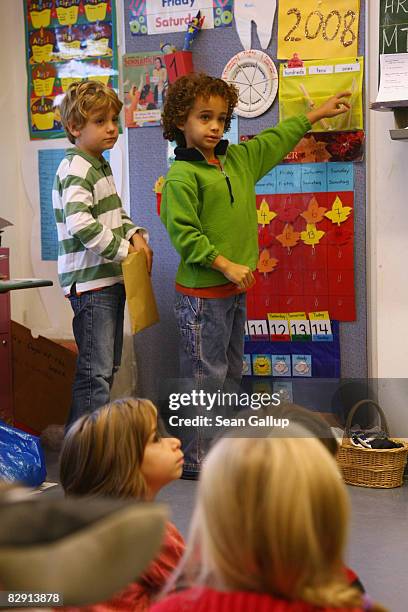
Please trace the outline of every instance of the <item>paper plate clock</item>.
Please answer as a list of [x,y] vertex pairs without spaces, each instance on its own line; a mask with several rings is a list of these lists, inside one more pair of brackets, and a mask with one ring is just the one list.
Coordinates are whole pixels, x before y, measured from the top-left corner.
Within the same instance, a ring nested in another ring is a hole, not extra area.
[[239,97],[238,104],[234,112],[238,115],[249,118],[256,117],[264,113],[272,104],[276,96],[278,89],[278,74],[275,65],[269,56],[264,52],[257,50],[247,50],[239,53],[232,58],[225,67],[222,75],[222,79],[237,86],[239,90]]

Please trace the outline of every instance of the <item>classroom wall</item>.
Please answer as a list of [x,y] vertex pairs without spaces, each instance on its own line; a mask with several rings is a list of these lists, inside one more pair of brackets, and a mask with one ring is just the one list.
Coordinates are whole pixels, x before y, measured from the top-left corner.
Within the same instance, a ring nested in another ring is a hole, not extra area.
[[[408,337],[406,324],[408,299],[407,266],[408,256],[407,176],[408,156],[408,142],[395,142],[390,139],[389,129],[394,127],[393,114],[370,111],[368,115],[368,207],[367,250],[369,310],[368,333],[371,376],[378,379],[378,391],[380,403],[385,409],[391,428],[395,435],[408,436],[408,412],[406,404],[408,393],[407,373],[408,369]],[[377,95],[378,75],[378,42],[379,0],[370,0],[368,49],[370,62],[368,101],[374,101]]]
[[[12,222],[14,226],[3,233],[2,245],[11,248],[11,276],[16,277],[29,277],[34,275],[30,261],[30,242],[31,238],[30,219],[32,215],[24,189],[21,173],[21,163],[23,147],[28,138],[26,123],[26,89],[23,8],[21,2],[0,2],[0,71],[3,83],[0,89],[0,115],[2,119],[2,137],[0,141],[0,183],[1,187],[0,204],[0,216]],[[27,300],[27,292],[13,293],[11,297],[13,318],[24,325],[30,321],[30,325],[48,326],[47,316],[39,297],[39,292],[33,290],[30,294],[30,301]]]
[[[40,254],[39,196],[37,155],[40,148],[64,148],[71,146],[67,138],[33,142],[29,140],[26,103],[27,92],[23,1],[17,0],[1,0],[0,5],[0,72],[4,81],[0,90],[0,111],[2,119],[2,137],[0,141],[1,162],[0,167],[0,216],[12,222],[14,226],[6,229],[3,235],[2,245],[10,248],[11,276],[15,278],[29,277],[48,278],[54,281],[54,287],[11,292],[12,319],[30,328],[34,337],[40,334],[50,338],[72,339],[72,311],[68,301],[63,295],[58,283],[56,262],[42,262]],[[132,338],[126,325],[123,361],[125,365],[120,371],[115,383],[113,396],[121,396],[134,393],[136,374]],[[129,204],[127,192],[126,135],[122,135],[110,157],[118,191],[122,194],[125,206]],[[122,1],[117,0],[118,24],[122,23]],[[121,47],[122,31],[118,26],[118,42]]]
[[[408,425],[408,413],[405,408],[405,387],[400,379],[404,378],[408,355],[405,326],[408,291],[406,280],[406,263],[408,256],[406,201],[406,171],[408,143],[396,143],[389,140],[388,131],[393,122],[391,114],[369,112],[367,116],[368,137],[367,142],[368,197],[367,246],[362,262],[367,264],[367,294],[368,314],[367,331],[369,372],[375,377],[380,377],[379,393],[393,430],[397,433],[401,423]],[[30,238],[33,213],[28,200],[21,174],[21,165],[24,153],[29,143],[26,122],[26,82],[23,15],[22,1],[0,1],[0,68],[2,76],[2,86],[0,90],[0,110],[2,121],[0,180],[1,189],[0,214],[16,224],[3,234],[3,245],[11,248],[11,272],[13,277],[30,277],[34,273],[31,263]],[[33,290],[12,293],[12,318],[35,329],[48,329],[50,322],[39,291]],[[368,13],[367,58],[369,67],[367,100],[375,99],[377,86],[378,20],[379,0],[370,0]],[[148,179],[142,199],[133,194],[142,218],[144,206],[153,206],[151,189],[155,178],[165,169],[165,155],[160,138],[157,134],[154,138],[153,158],[155,167],[145,165],[143,170],[148,170]],[[171,363],[175,358],[169,351],[175,335],[170,308],[164,314],[160,334],[147,339],[159,346],[162,361]],[[166,257],[156,267],[155,277],[174,273],[170,247],[166,247]],[[61,299],[61,336],[69,332],[71,315],[68,305]],[[204,68],[212,58],[212,49],[198,48],[198,68]],[[156,219],[153,225],[153,246],[167,242]],[[151,372],[153,365],[148,357],[138,368]],[[130,151],[131,163],[135,163],[136,147],[131,144]],[[135,368],[131,354],[126,359],[127,367]],[[147,49],[156,47],[154,36],[148,46],[142,45]],[[351,353],[356,355],[357,351],[351,346]],[[153,129],[140,130],[146,134]],[[357,337],[356,346],[362,340]]]

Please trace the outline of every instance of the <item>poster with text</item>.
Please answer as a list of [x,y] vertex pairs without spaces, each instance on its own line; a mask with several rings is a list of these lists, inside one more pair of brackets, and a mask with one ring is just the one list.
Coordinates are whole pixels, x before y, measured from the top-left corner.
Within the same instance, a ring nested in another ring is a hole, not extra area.
[[128,5],[131,18],[129,25],[131,33],[136,36],[141,36],[149,34],[165,34],[173,32],[185,32],[189,23],[197,15],[198,10],[204,18],[203,29],[208,29],[224,27],[231,27],[233,19],[233,0],[131,0]]
[[344,113],[335,117],[318,121],[312,127],[312,132],[325,132],[363,129],[363,106],[362,102],[364,58],[361,56],[328,60],[317,60],[305,61],[303,67],[291,68],[284,64],[280,64],[280,78],[279,101],[280,120],[301,114],[305,114],[339,92],[351,92],[349,99],[350,109]]
[[115,3],[111,0],[24,0],[24,8],[26,43],[26,60],[28,80],[27,100],[30,138],[33,140],[65,137],[60,120],[57,104],[72,82],[84,79],[98,80],[115,89],[118,85]]
[[123,77],[125,112],[125,126],[129,128],[159,126],[168,84],[166,68],[161,53],[157,52],[145,52],[123,55]]
[[320,59],[332,57],[347,57],[358,53],[358,35],[360,4],[359,0],[279,0],[278,59],[291,59],[296,52],[301,59]]

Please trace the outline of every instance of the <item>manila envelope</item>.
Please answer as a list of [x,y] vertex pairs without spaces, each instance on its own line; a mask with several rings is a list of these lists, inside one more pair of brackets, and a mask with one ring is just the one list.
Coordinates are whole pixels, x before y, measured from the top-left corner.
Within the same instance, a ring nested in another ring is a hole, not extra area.
[[147,270],[146,256],[144,250],[129,254],[122,263],[122,267],[127,301],[131,324],[131,332],[135,334],[146,328],[151,326],[159,321],[159,316],[155,298],[150,277]]

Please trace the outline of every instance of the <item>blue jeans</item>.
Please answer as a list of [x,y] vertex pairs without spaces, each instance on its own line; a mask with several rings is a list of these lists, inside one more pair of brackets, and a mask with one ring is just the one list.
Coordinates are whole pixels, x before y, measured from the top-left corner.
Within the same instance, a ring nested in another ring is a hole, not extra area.
[[82,415],[93,411],[109,402],[114,375],[120,366],[123,343],[123,328],[125,297],[124,285],[119,283],[96,291],[83,292],[80,296],[71,293],[70,300],[74,313],[73,326],[74,335],[79,352],[73,388],[71,408],[67,424],[67,428]]
[[[188,296],[177,292],[174,308],[180,335],[180,365],[181,391],[201,390],[214,393],[218,391],[237,391],[241,381],[243,365],[244,341],[244,330],[246,319],[246,293],[224,298],[200,298]],[[185,456],[184,472],[198,472],[208,446],[208,432],[200,428],[184,428],[177,432],[181,439]],[[204,416],[215,416],[219,407],[215,406],[210,415],[205,408],[190,407],[185,412],[189,418],[202,414]]]

